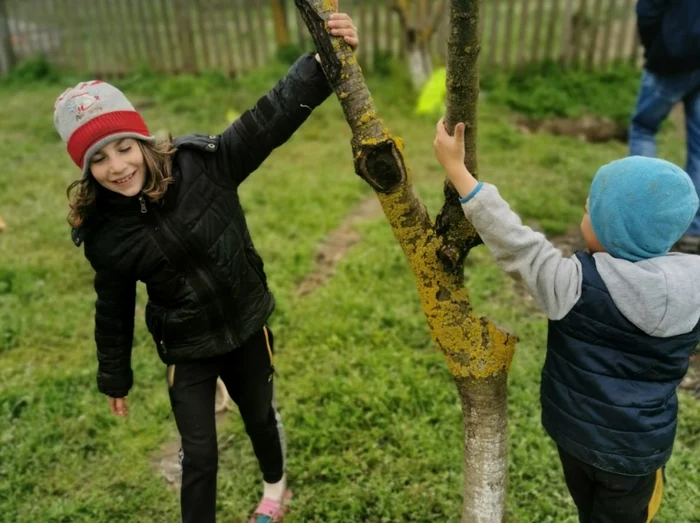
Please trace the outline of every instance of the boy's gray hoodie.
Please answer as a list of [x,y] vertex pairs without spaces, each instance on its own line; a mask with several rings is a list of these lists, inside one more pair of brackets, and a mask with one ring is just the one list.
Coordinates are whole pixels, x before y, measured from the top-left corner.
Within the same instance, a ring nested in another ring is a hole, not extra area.
[[[510,274],[519,274],[541,308],[552,321],[562,319],[570,312],[581,296],[582,273],[580,261],[574,256],[567,258],[541,234],[524,225],[499,194],[495,186],[484,183],[476,195],[463,205],[465,215],[475,227],[485,244],[501,267]],[[593,254],[597,268],[617,308],[631,323],[650,336],[665,338],[690,332],[700,321],[700,256],[675,253],[635,263],[613,257],[605,252]]]

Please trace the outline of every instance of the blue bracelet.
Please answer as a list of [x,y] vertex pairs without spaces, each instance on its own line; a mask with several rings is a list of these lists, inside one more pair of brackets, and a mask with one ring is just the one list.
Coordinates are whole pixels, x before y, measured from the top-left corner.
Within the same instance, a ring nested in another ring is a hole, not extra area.
[[475,187],[471,193],[464,197],[459,199],[459,200],[461,204],[465,204],[471,200],[480,191],[483,186],[483,183],[479,182],[476,187]]

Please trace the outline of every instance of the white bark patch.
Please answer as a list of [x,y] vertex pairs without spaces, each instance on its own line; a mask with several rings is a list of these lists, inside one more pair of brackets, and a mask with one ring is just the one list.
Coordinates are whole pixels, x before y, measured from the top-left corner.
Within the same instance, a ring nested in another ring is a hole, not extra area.
[[414,46],[408,50],[407,55],[408,64],[413,87],[415,90],[419,90],[427,81],[432,73],[432,63],[427,50],[419,46]]
[[504,457],[504,443],[502,435],[496,434],[482,434],[478,437],[467,436],[466,443],[474,462],[474,467],[478,472],[465,479],[473,484],[471,490],[475,495],[471,509],[471,513],[467,518],[467,510],[464,511],[463,522],[478,523],[500,523],[504,520],[507,468],[507,461]]

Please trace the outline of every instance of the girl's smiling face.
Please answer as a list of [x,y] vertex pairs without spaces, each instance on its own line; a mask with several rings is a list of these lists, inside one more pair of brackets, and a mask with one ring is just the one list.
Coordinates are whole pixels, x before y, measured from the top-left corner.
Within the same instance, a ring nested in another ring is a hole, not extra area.
[[135,196],[141,192],[146,180],[146,166],[142,152],[136,139],[130,138],[126,138],[109,143],[92,156],[90,163],[90,171],[97,182],[107,189],[128,197]]

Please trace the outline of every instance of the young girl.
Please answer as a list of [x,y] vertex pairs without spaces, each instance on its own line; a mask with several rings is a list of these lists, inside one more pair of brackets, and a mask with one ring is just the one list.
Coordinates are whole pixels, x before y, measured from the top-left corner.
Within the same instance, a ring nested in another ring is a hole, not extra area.
[[[68,153],[82,171],[82,178],[70,185],[70,221],[76,246],[84,243],[85,255],[94,269],[96,294],[95,335],[98,359],[97,388],[108,397],[109,407],[116,416],[128,415],[127,395],[133,383],[131,364],[136,280],[144,281],[149,295],[145,321],[167,370],[170,398],[182,445],[181,509],[183,522],[215,522],[217,451],[214,405],[217,378],[221,377],[240,412],[264,478],[263,498],[249,521],[263,523],[282,520],[290,497],[284,472],[284,436],[280,418],[273,401],[273,335],[266,324],[275,304],[267,284],[262,260],[253,246],[236,189],[277,146],[281,146],[331,92],[319,64],[320,56],[304,55],[290,69],[286,77],[220,135],[191,135],[157,144],[140,115],[120,91],[103,81],[87,81],[65,91],[56,102],[54,119],[57,130],[67,145]],[[327,24],[334,35],[341,37],[355,49],[359,43],[353,22],[346,14],[334,13]]]

